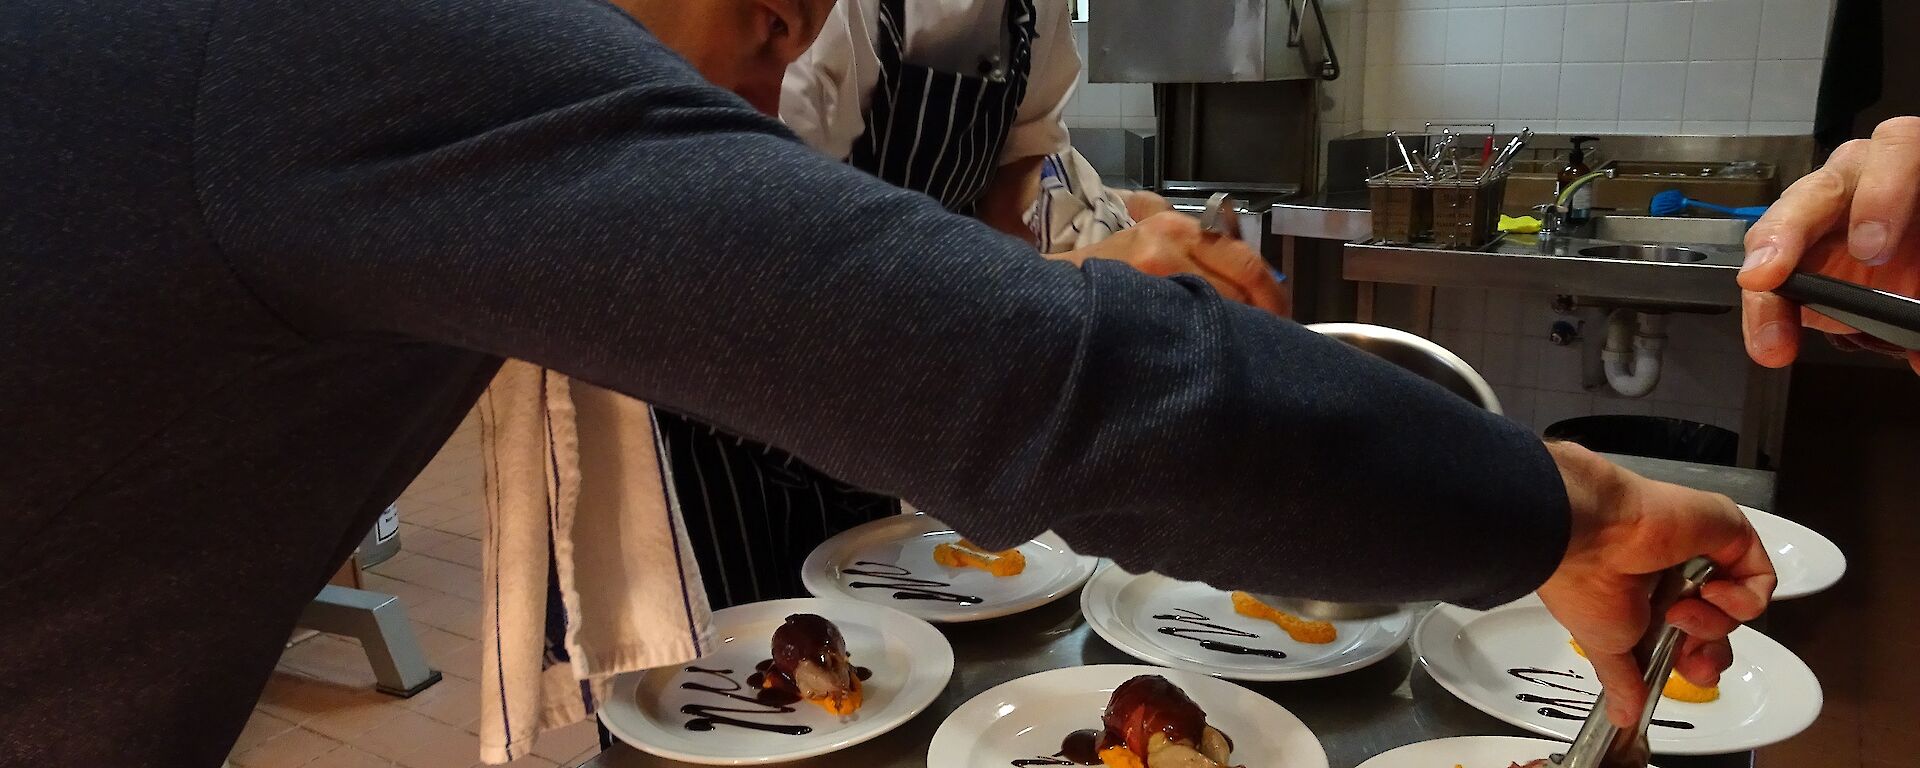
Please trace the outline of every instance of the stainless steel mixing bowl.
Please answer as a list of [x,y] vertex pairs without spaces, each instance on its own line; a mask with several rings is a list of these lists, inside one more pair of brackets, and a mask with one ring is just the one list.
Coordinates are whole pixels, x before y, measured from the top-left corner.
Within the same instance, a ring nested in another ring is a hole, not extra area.
[[[1497,397],[1483,377],[1461,358],[1438,344],[1414,334],[1387,327],[1357,323],[1324,323],[1305,326],[1309,329],[1343,341],[1436,383],[1470,402],[1496,414],[1502,413]],[[1389,614],[1401,609],[1397,603],[1345,603],[1267,595],[1254,595],[1271,606],[1295,615],[1326,621],[1366,619]]]
[[1322,323],[1305,326],[1310,330],[1338,339],[1436,383],[1486,410],[1500,415],[1502,409],[1490,385],[1463,359],[1436,343],[1411,333],[1387,327],[1357,323]]

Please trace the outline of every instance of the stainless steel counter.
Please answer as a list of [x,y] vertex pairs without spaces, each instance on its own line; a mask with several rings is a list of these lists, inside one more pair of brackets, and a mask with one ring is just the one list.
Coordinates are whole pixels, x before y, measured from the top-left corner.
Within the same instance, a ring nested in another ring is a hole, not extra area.
[[1270,207],[1270,232],[1278,236],[1326,240],[1349,241],[1367,239],[1371,234],[1372,218],[1366,191],[1326,193],[1310,197],[1280,200]]
[[[1608,218],[1621,225],[1617,234],[1588,238],[1561,238],[1545,242],[1531,235],[1508,236],[1489,248],[1466,250],[1377,244],[1366,242],[1372,236],[1370,202],[1365,191],[1322,194],[1278,201],[1270,208],[1270,233],[1280,237],[1347,242],[1341,274],[1345,279],[1365,283],[1389,283],[1434,287],[1488,288],[1722,308],[1738,305],[1738,290],[1733,281],[1743,256],[1737,237],[1697,243],[1686,237],[1650,236],[1624,225],[1636,224],[1699,225],[1684,229],[1705,232],[1721,221],[1612,216]],[[1581,252],[1592,247],[1647,242],[1681,245],[1707,254],[1700,262],[1662,262],[1640,259],[1594,257]]]
[[1596,256],[1583,251],[1622,244],[1614,241],[1565,237],[1543,240],[1530,235],[1511,235],[1488,248],[1473,251],[1350,242],[1345,248],[1344,277],[1355,281],[1430,286],[1499,289],[1711,307],[1733,307],[1739,305],[1739,290],[1735,280],[1744,254],[1740,246],[1683,244],[1706,257],[1699,261],[1664,261]]
[[[928,743],[946,715],[975,695],[1001,683],[1036,672],[1079,665],[1140,663],[1094,636],[1079,613],[1077,596],[1070,596],[1050,606],[1001,620],[941,627],[953,644],[957,662],[951,683],[927,711],[901,727],[874,740],[828,756],[785,764],[794,768],[924,768]],[[1409,648],[1365,669],[1329,679],[1303,682],[1243,685],[1282,704],[1304,721],[1323,742],[1333,768],[1352,768],[1375,754],[1410,743],[1453,735],[1521,735],[1525,733],[1479,712],[1440,688],[1418,665]],[[1642,475],[1728,494],[1741,503],[1762,508],[1771,507],[1773,484],[1771,473],[1626,457],[1613,457]],[[686,764],[650,756],[621,743],[586,763],[584,768],[680,768]],[[1752,753],[1658,760],[1664,768],[1744,768],[1752,765]]]

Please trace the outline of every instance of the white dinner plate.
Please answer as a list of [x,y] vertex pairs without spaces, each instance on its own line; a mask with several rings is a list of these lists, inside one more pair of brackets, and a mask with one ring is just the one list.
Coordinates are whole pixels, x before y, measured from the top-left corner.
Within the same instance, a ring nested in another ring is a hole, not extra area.
[[[1535,597],[1483,612],[1447,605],[1437,606],[1419,623],[1411,643],[1436,682],[1469,704],[1501,720],[1533,732],[1570,741],[1576,735],[1598,691],[1591,665],[1572,649],[1567,632]],[[1810,669],[1791,651],[1753,629],[1742,626],[1731,635],[1735,665],[1722,676],[1719,700],[1702,704],[1662,699],[1648,733],[1654,753],[1675,755],[1720,754],[1754,749],[1788,739],[1810,726],[1822,708],[1822,688]]]
[[[739,765],[790,761],[843,749],[889,732],[922,711],[944,690],[953,672],[954,652],[944,635],[926,622],[887,607],[851,601],[810,598],[751,603],[714,612],[715,651],[697,662],[616,676],[600,717],[610,732],[637,749],[672,760],[711,765]],[[727,697],[725,691],[753,697],[747,679],[758,663],[771,657],[771,636],[790,614],[815,613],[835,622],[844,637],[851,662],[872,672],[863,685],[863,705],[852,715],[842,719],[807,701],[780,708]],[[701,707],[720,707],[733,711],[704,711]],[[708,714],[737,721],[709,720]]]
[[935,563],[932,554],[936,545],[961,540],[951,527],[923,513],[892,516],[858,526],[826,540],[809,555],[802,568],[803,582],[811,594],[821,597],[842,597],[886,605],[933,622],[966,622],[1001,617],[1049,604],[1079,587],[1093,573],[1097,560],[1075,554],[1062,539],[1050,531],[1017,547],[1027,561],[1023,573],[1001,578],[975,568],[950,568]]
[[1773,598],[1779,600],[1801,597],[1821,592],[1837,583],[1846,571],[1847,563],[1844,553],[1829,539],[1801,524],[1758,509],[1741,506],[1767,549],[1779,579]]
[[927,768],[1005,768],[1062,763],[1042,763],[1061,751],[1063,740],[1076,730],[1101,729],[1101,719],[1113,691],[1122,683],[1138,675],[1161,675],[1179,687],[1206,712],[1208,723],[1233,741],[1232,764],[1261,768],[1327,768],[1328,761],[1320,741],[1297,717],[1275,702],[1232,683],[1195,673],[1140,665],[1095,665],[1051,670],[1022,677],[987,690],[964,703],[945,720],[931,740]]
[[1506,768],[1515,763],[1523,764],[1567,751],[1568,743],[1535,738],[1502,736],[1463,736],[1430,740],[1404,746],[1377,755],[1361,764],[1358,768],[1451,768],[1457,765],[1463,768]]
[[1229,593],[1200,583],[1179,581],[1154,573],[1136,575],[1110,564],[1093,577],[1080,594],[1082,610],[1092,629],[1109,643],[1132,656],[1154,664],[1226,678],[1255,681],[1301,680],[1328,677],[1360,669],[1394,653],[1410,636],[1415,620],[1407,610],[1376,619],[1333,622],[1337,631],[1335,642],[1320,645],[1296,642],[1272,622],[1239,615],[1234,610]]

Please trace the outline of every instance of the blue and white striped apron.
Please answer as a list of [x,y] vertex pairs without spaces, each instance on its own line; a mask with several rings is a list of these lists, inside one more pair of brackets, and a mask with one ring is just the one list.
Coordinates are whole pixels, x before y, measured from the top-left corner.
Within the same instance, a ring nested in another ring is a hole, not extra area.
[[848,162],[898,186],[926,193],[954,212],[970,214],[991,177],[1027,89],[1035,27],[1034,0],[1007,0],[1001,59],[981,61],[978,74],[951,73],[905,62],[904,48],[906,0],[883,0],[879,9],[877,50],[881,74],[869,101],[864,134],[855,144]]
[[666,442],[677,499],[711,606],[715,609],[757,601],[807,596],[800,577],[802,563],[815,547],[837,532],[900,512],[898,499],[866,492],[828,476],[784,451],[723,432],[703,423],[656,409],[656,419]]
[[[857,490],[820,472],[783,451],[734,436],[697,422],[657,410],[659,427],[667,441],[675,490],[712,607],[807,595],[799,575],[805,557],[826,538],[851,527],[899,512],[897,499]],[[983,61],[980,74],[954,74],[906,63],[903,57],[905,0],[883,0],[879,13],[881,76],[870,101],[864,137],[856,143],[848,162],[896,185],[930,194],[955,212],[969,212],[988,182],[1025,93],[1035,27],[1033,0],[1007,0],[1001,60]]]

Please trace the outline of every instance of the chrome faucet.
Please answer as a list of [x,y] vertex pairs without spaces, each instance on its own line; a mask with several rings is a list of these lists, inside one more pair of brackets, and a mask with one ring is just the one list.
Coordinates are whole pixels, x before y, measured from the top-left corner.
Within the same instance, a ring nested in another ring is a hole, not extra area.
[[1542,213],[1542,224],[1539,236],[1543,239],[1568,236],[1567,214],[1571,212],[1567,204],[1581,188],[1602,178],[1612,179],[1616,177],[1616,171],[1610,168],[1589,173],[1578,178],[1561,190],[1553,202],[1535,208]]

